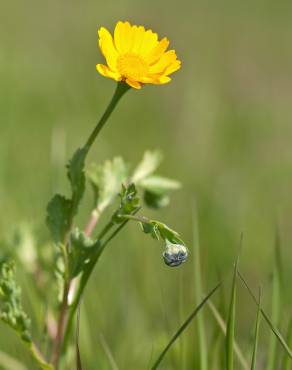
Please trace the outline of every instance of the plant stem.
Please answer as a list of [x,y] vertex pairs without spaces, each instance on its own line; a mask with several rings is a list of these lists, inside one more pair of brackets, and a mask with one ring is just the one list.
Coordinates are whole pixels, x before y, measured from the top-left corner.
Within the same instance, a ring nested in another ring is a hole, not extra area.
[[98,209],[94,209],[91,214],[91,216],[85,228],[84,233],[88,236],[90,236],[95,228],[99,218],[100,214],[100,212],[98,212]]
[[75,314],[86,286],[89,279],[99,258],[107,244],[117,235],[128,222],[130,220],[125,220],[119,227],[115,229],[112,233],[98,248],[98,252],[95,258],[91,262],[87,269],[83,274],[81,280],[75,299],[70,308],[70,311],[65,332],[63,345],[65,351],[68,344],[74,317]]
[[[61,305],[57,327],[57,332],[56,336],[54,340],[52,354],[52,361],[57,370],[58,368],[64,335],[65,329],[67,325],[67,313],[69,306],[68,300],[68,296],[70,291],[71,282],[70,278],[66,277],[64,284],[63,296]],[[84,160],[96,138],[105,124],[121,98],[130,88],[126,83],[122,82],[118,82],[116,89],[112,98],[109,104],[101,118],[90,135],[87,141],[84,146],[86,152]],[[72,215],[69,221],[68,230],[65,237],[64,244],[67,251],[68,248],[69,238],[70,232],[73,222],[74,215],[72,211]],[[91,219],[92,223],[88,227],[86,231],[88,236],[93,230],[97,220]],[[74,204],[74,193],[73,195],[72,203]]]
[[57,329],[57,333],[53,344],[52,355],[52,362],[56,368],[57,370],[59,361],[60,355],[61,346],[63,339],[67,316],[68,302],[68,297],[70,289],[71,282],[70,280],[67,282],[65,282],[62,301],[60,309],[59,320],[58,318]]
[[33,358],[42,370],[54,370],[53,366],[45,360],[42,354],[34,343],[32,342],[29,346],[29,348]]
[[113,111],[120,99],[125,93],[127,91],[130,89],[130,86],[123,82],[119,82],[116,89],[111,101],[110,102],[108,106],[103,115],[99,121],[89,137],[84,147],[89,151],[93,143],[109,117]]
[[150,224],[151,222],[148,218],[143,216],[127,215],[121,215],[120,218],[129,219],[127,220],[132,220],[146,224]]

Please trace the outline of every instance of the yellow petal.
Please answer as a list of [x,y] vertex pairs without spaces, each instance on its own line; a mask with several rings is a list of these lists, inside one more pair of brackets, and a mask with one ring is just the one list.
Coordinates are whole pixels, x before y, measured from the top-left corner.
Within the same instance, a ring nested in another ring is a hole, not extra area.
[[129,22],[121,22],[119,21],[116,26],[115,28],[114,35],[114,41],[116,48],[119,53],[125,53],[129,51],[131,40],[131,26]]
[[117,60],[118,54],[113,42],[113,39],[109,31],[103,27],[101,28],[100,28],[98,32],[99,36],[99,45],[109,67],[113,70],[115,70],[116,66],[116,62]]
[[144,39],[145,29],[143,26],[133,26],[131,32],[132,30],[132,41],[130,51],[131,52],[138,55],[140,54],[140,49]]
[[167,76],[162,76],[160,77],[152,83],[155,84],[165,84],[170,82],[171,80],[171,78]]
[[168,67],[166,69],[164,73],[165,76],[166,74],[166,76],[173,73],[181,68],[181,61],[177,60],[175,61]]
[[147,30],[144,34],[143,36],[143,40],[140,49],[140,54],[145,57],[158,45],[158,35],[151,30]]
[[117,81],[121,81],[122,77],[118,72],[111,71],[108,67],[108,66],[101,64],[97,64],[96,67],[97,71],[102,75],[106,77],[111,78]]
[[149,64],[153,64],[158,61],[158,60],[164,53],[168,47],[169,46],[169,42],[167,38],[163,38],[160,42],[156,44],[156,45],[145,58],[146,60]]
[[141,89],[142,86],[141,85],[138,81],[134,81],[130,79],[126,79],[126,83],[130,86],[136,89]]
[[174,62],[176,61],[176,54],[174,50],[170,50],[162,55],[162,57],[154,64],[150,66],[149,70],[149,74],[156,74],[161,73],[163,74],[166,69]]

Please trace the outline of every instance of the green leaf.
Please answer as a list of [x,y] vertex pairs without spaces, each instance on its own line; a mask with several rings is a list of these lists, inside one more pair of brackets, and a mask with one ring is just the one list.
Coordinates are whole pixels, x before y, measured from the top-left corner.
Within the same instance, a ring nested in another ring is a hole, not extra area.
[[[281,268],[280,245],[280,239],[277,231],[275,238],[275,261],[273,269],[272,280],[272,291],[271,314],[271,320],[277,327],[280,321],[281,287]],[[268,351],[267,370],[274,370],[277,360],[277,356],[276,352],[277,348],[277,343],[276,338],[271,331],[271,334]]]
[[14,330],[15,330],[22,340],[27,343],[31,343],[30,324],[30,320],[25,312],[24,312],[21,301],[21,291],[19,287],[15,281],[15,267],[13,262],[6,262],[0,265],[0,319],[8,325]]
[[237,259],[234,268],[231,293],[230,299],[228,319],[227,323],[226,340],[225,346],[226,350],[226,369],[229,370],[233,370],[234,368],[234,346],[235,338],[234,340],[235,330],[235,316],[236,294],[236,283],[238,263],[238,257]]
[[76,228],[71,234],[70,239],[71,243],[68,256],[69,260],[69,274],[71,279],[79,275],[85,268],[91,260],[93,256],[95,256],[97,252],[99,244],[98,242],[94,241],[82,232]]
[[257,311],[256,323],[255,330],[254,344],[253,351],[251,367],[251,370],[256,370],[256,363],[258,346],[259,338],[260,319],[261,301],[261,289],[259,292],[259,303]]
[[140,182],[149,176],[157,169],[160,164],[162,160],[162,156],[160,152],[161,151],[146,151],[144,154],[142,161],[140,162],[135,170],[131,179],[132,182],[138,184],[136,185],[140,185]]
[[120,194],[120,204],[118,209],[114,214],[111,220],[115,223],[121,223],[125,220],[121,216],[128,215],[129,215],[136,211],[140,206],[139,205],[139,197],[138,199],[136,188],[134,184],[133,183],[128,186],[127,187],[123,185],[122,186],[122,190]]
[[[263,317],[275,336],[291,360],[292,358],[292,351],[289,347],[282,335],[272,322],[268,316],[262,308],[260,310]],[[258,307],[259,303],[257,299],[241,273],[238,270],[238,275],[254,301]]]
[[186,320],[177,331],[166,346],[157,359],[154,364],[151,368],[151,370],[156,370],[169,350],[175,342],[185,330],[200,311],[211,297],[217,290],[221,285],[221,281],[213,288],[201,302],[194,310]]
[[165,241],[166,242],[170,242],[174,244],[180,244],[184,245],[185,244],[181,238],[178,232],[177,232],[169,227],[165,224],[159,221],[155,220],[150,220],[146,218],[142,217],[138,218],[137,217],[137,221],[140,221],[142,228],[143,232],[147,234],[151,234],[153,238],[158,240],[161,239]]
[[68,199],[61,195],[56,194],[49,203],[47,207],[47,217],[46,221],[54,241],[57,243],[63,243],[67,232],[69,228],[70,220],[71,208],[72,202]]
[[78,148],[69,162],[67,166],[67,174],[71,185],[72,193],[72,214],[76,214],[79,204],[83,196],[85,189],[85,174],[84,172],[85,160],[87,153],[87,148]]
[[[290,347],[292,344],[292,318],[291,318],[288,326],[287,335],[287,342]],[[292,368],[292,363],[291,358],[290,358],[287,356],[285,356],[283,363],[283,370],[291,370]]]
[[168,205],[170,200],[168,196],[167,195],[163,195],[148,191],[145,191],[144,194],[144,201],[149,208],[155,209],[159,209],[164,207]]
[[159,176],[155,175],[153,175],[146,178],[145,178],[139,182],[139,186],[151,192],[158,194],[163,194],[168,191],[172,190],[176,190],[180,188],[181,188],[181,184],[178,181]]
[[[226,334],[227,328],[225,322],[222,317],[220,313],[210,299],[207,303],[209,308],[210,308],[212,314],[223,333],[225,336]],[[234,351],[237,357],[237,358],[243,369],[248,370],[249,366],[240,348],[235,339],[234,340]]]
[[99,165],[93,164],[87,169],[86,174],[93,187],[95,195],[95,208],[96,206],[101,213],[108,205],[110,205],[115,198],[118,194],[122,183],[126,181],[127,175],[127,167],[124,161],[121,157],[117,157],[110,161],[106,161],[103,165]]
[[[202,296],[202,292],[203,290],[202,286],[201,265],[200,251],[199,232],[197,213],[195,206],[193,208],[193,234],[194,254],[193,258],[194,262],[194,270],[195,274],[194,278],[195,294],[196,302],[199,302]],[[198,317],[197,331],[199,352],[200,364],[200,370],[208,370],[208,362],[206,336],[205,323],[203,313]]]

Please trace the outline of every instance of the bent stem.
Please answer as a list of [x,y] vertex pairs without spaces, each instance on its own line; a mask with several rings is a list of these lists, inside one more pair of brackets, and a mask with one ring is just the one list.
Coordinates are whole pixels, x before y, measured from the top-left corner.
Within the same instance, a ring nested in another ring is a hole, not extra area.
[[[56,336],[54,340],[52,354],[52,361],[57,370],[59,363],[61,349],[64,336],[64,332],[66,331],[67,319],[67,314],[69,306],[68,300],[68,296],[70,292],[71,281],[68,277],[64,283],[63,296],[58,320],[57,331]],[[85,152],[85,160],[88,153],[98,135],[102,129],[121,98],[130,88],[130,86],[123,82],[118,82],[116,89],[112,98],[109,104],[101,118],[90,135],[84,146]],[[69,236],[73,221],[73,213],[72,218],[69,223],[65,243],[67,251],[68,248]],[[93,231],[93,227],[91,227],[90,230],[87,230],[87,234],[89,234]]]

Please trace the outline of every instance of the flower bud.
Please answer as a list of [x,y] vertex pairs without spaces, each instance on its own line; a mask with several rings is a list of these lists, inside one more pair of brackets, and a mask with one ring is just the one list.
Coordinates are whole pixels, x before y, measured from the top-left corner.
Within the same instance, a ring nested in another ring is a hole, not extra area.
[[175,267],[180,265],[185,262],[188,256],[188,250],[186,246],[179,244],[174,244],[167,241],[166,245],[165,250],[163,253],[163,257],[165,264],[171,267]]

